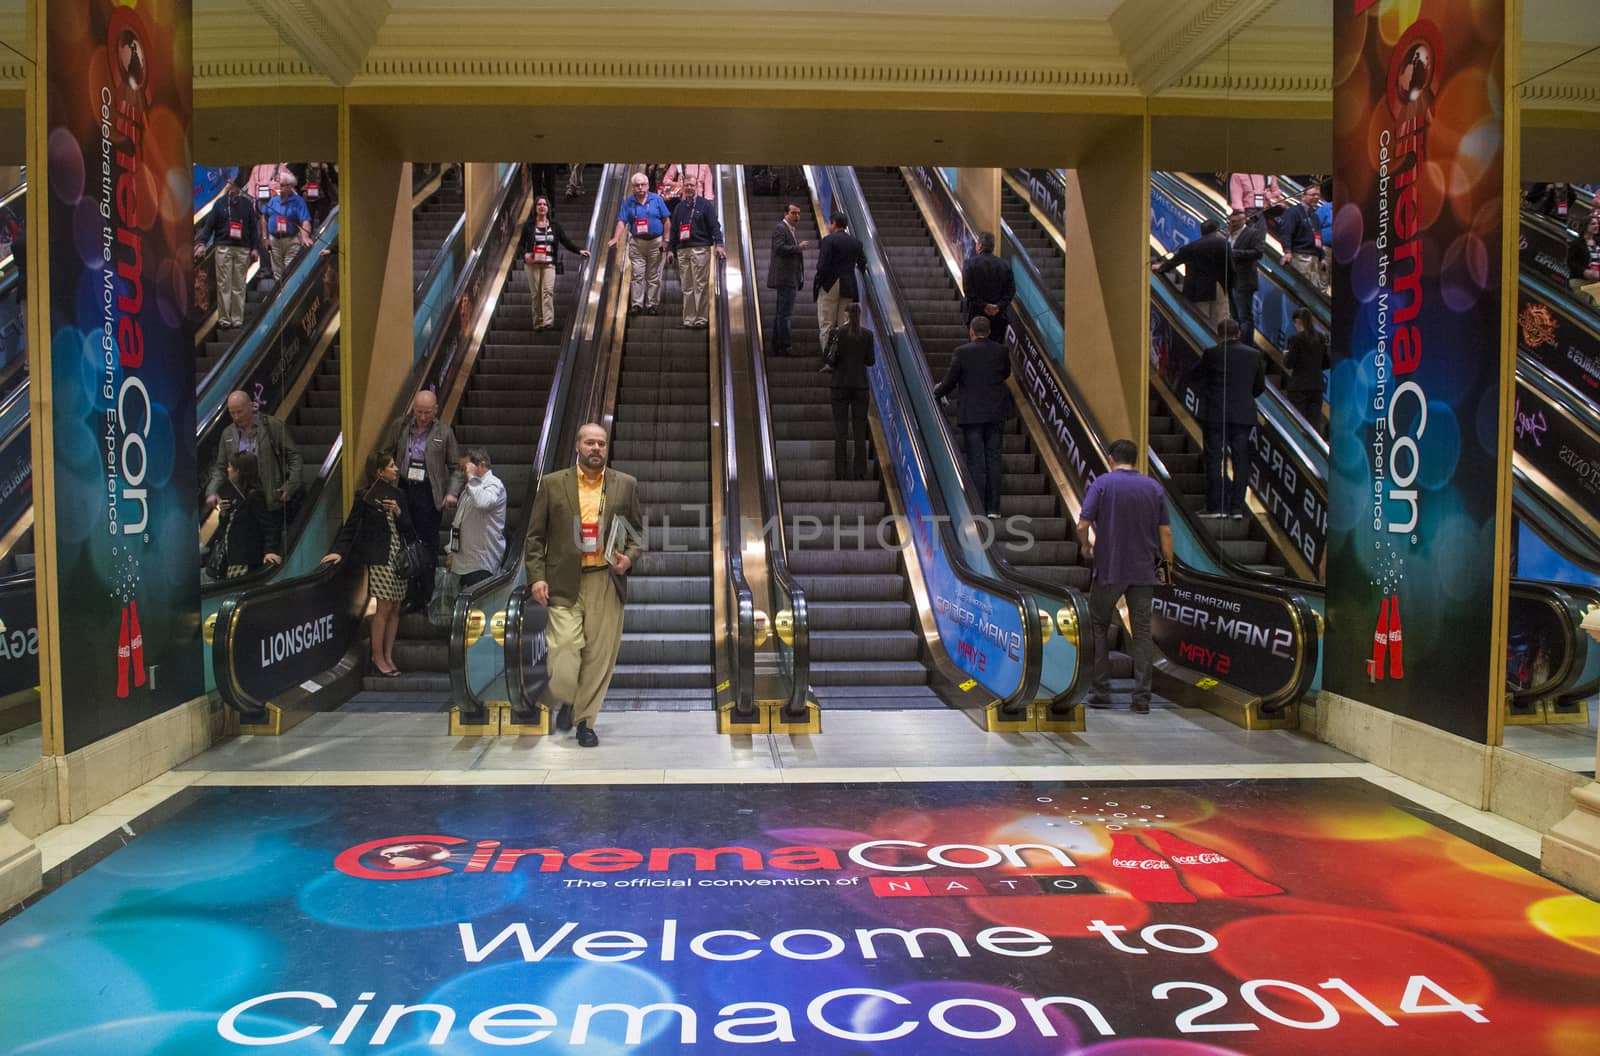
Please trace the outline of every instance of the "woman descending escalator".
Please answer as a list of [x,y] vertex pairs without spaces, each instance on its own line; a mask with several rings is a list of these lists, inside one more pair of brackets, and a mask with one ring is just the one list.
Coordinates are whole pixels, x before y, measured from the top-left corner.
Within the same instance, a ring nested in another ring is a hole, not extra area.
[[535,201],[534,212],[525,225],[519,243],[519,252],[522,256],[530,287],[534,331],[555,330],[555,301],[557,276],[562,270],[559,254],[561,247],[588,259],[590,251],[572,242],[558,221],[552,217],[550,199],[540,195]]
[[352,554],[368,568],[369,590],[377,605],[370,626],[372,663],[386,677],[397,677],[401,673],[394,663],[392,653],[409,579],[406,569],[406,543],[416,539],[397,484],[399,473],[392,450],[379,450],[368,457],[364,473],[364,485],[333,545],[333,550],[322,559],[322,563],[338,563]]
[[219,504],[220,520],[212,541],[207,570],[212,579],[231,579],[241,577],[267,564],[280,564],[283,545],[283,511],[269,509],[261,481],[257,456],[249,452],[236,452],[227,458],[227,477]]

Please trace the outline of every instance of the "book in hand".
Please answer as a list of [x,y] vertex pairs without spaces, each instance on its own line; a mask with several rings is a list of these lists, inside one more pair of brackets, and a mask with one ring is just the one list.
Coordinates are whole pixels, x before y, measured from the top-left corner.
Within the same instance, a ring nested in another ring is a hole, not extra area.
[[607,563],[614,566],[617,562],[617,558],[625,554],[630,532],[629,526],[623,517],[613,517],[611,523],[603,553]]

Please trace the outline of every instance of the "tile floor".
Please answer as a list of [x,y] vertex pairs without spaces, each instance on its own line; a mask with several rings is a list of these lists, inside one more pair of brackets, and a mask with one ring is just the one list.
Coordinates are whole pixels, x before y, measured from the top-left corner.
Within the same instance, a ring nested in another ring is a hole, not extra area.
[[1597,729],[1595,719],[1600,707],[1591,703],[1589,724],[1521,725],[1507,726],[1504,735],[1504,747],[1566,769],[1581,773],[1594,773],[1596,764]]
[[613,717],[601,727],[602,746],[580,750],[570,736],[467,739],[444,736],[438,715],[317,715],[280,738],[241,736],[223,742],[180,767],[102,807],[77,823],[52,829],[37,840],[47,871],[114,832],[127,831],[132,820],[190,784],[270,786],[624,784],[1071,780],[1109,781],[1359,777],[1398,793],[1426,811],[1536,858],[1539,834],[1494,815],[1478,811],[1292,731],[1245,732],[1205,712],[1162,708],[1149,716],[1097,711],[1085,735],[986,734],[960,712],[917,711],[831,714],[819,735],[717,736],[703,714],[639,713]]

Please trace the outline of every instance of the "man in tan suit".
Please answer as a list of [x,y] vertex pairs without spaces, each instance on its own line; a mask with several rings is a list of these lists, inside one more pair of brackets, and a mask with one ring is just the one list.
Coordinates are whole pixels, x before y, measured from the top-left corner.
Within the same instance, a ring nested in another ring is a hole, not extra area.
[[[639,556],[642,521],[635,477],[607,467],[608,437],[603,426],[591,423],[579,428],[576,449],[578,465],[547,474],[540,480],[531,514],[525,561],[532,599],[548,608],[547,641],[550,694],[559,704],[556,727],[566,731],[576,722],[578,744],[594,748],[599,742],[593,726],[610,683],[621,642],[627,574]],[[622,540],[608,561],[607,549],[617,517],[627,523]]]

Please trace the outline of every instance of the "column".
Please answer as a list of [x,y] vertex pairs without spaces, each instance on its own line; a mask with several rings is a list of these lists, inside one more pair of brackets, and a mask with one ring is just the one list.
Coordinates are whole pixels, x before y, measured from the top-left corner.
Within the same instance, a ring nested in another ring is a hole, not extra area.
[[1064,312],[1065,332],[1072,336],[1065,353],[1065,369],[1110,440],[1124,436],[1133,440],[1143,455],[1148,442],[1149,326],[1149,194],[1150,125],[1148,113],[1118,121],[1115,130],[1083,155],[1076,169],[1067,169],[1065,215],[1066,274]]
[[1001,170],[997,168],[963,168],[958,170],[956,197],[972,222],[979,231],[989,231],[995,233],[997,240],[996,253],[1002,253],[1002,241],[999,237],[1001,213]]
[[498,164],[474,162],[462,165],[466,226],[465,233],[466,245],[470,247],[476,243],[489,219],[499,184]]
[[343,102],[340,109],[340,163],[342,203],[340,232],[341,330],[341,417],[345,447],[344,491],[347,503],[353,499],[364,460],[393,414],[412,365],[413,275],[412,253],[411,166],[362,109]]

